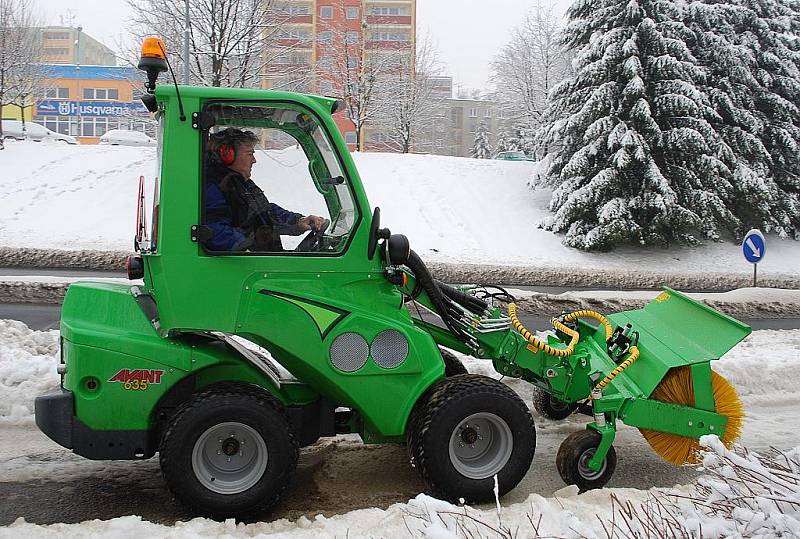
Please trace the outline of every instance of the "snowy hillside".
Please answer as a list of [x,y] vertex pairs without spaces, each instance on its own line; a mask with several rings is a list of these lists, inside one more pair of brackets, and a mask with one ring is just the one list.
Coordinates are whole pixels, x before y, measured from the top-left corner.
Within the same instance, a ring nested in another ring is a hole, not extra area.
[[[751,267],[743,261],[738,244],[709,242],[705,247],[637,250],[623,249],[608,253],[586,253],[562,246],[562,236],[537,228],[537,224],[546,216],[550,193],[545,190],[532,191],[527,184],[536,167],[534,163],[480,160],[434,156],[381,154],[354,154],[372,206],[382,207],[382,225],[409,237],[413,248],[428,260],[471,263],[694,272],[716,271],[751,272]],[[72,249],[129,250],[132,244],[138,176],[154,177],[154,148],[75,146],[30,142],[12,143],[0,155],[0,246]],[[761,272],[800,273],[800,242],[768,238],[768,254],[759,267]],[[274,201],[290,209],[311,211],[294,206],[291,187],[283,185],[267,195]],[[260,154],[253,177],[269,177],[272,159]]]

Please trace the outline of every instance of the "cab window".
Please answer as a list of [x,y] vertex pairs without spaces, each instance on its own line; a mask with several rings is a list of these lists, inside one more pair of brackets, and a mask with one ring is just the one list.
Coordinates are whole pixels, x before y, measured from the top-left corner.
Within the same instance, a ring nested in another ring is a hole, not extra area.
[[204,248],[214,254],[246,254],[302,253],[337,254],[344,250],[355,225],[357,212],[348,179],[343,172],[328,136],[314,116],[297,106],[287,105],[212,103],[204,110],[213,117],[213,126],[204,135],[203,206]]

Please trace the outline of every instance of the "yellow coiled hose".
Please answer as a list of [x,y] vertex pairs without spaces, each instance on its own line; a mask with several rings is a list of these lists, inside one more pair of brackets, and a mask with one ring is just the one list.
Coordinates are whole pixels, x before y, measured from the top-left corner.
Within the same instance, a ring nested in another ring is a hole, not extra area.
[[[555,357],[567,357],[572,354],[579,340],[579,334],[556,319],[551,320],[554,328],[570,336],[571,340],[567,348],[563,349],[554,348],[543,342],[533,335],[519,320],[517,316],[517,305],[511,302],[508,306],[508,314],[513,326],[528,342],[533,347]],[[640,354],[637,346],[631,346],[629,350],[629,356],[596,385],[595,389],[602,390],[615,378],[637,360]],[[608,319],[600,313],[590,310],[579,310],[564,316],[564,322],[571,322],[581,318],[593,318],[604,326],[607,340],[613,335],[613,329]]]
[[629,350],[629,355],[627,359],[621,363],[596,385],[595,389],[603,390],[609,383],[632,364],[637,360],[640,354],[637,346],[631,346]]
[[572,354],[579,340],[579,334],[556,319],[550,321],[556,329],[563,332],[571,337],[571,341],[566,349],[560,349],[554,348],[539,339],[526,329],[516,316],[517,305],[511,302],[508,306],[508,314],[513,326],[529,343],[533,347],[555,357],[567,357]]

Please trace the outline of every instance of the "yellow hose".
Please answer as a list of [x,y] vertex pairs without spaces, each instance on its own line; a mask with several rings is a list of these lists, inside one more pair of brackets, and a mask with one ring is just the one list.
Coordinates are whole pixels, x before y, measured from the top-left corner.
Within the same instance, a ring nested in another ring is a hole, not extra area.
[[611,381],[636,361],[640,355],[638,347],[634,346],[630,346],[630,353],[627,359],[621,363],[596,385],[595,389],[603,390]]
[[558,330],[571,336],[571,341],[566,349],[560,349],[554,348],[540,340],[524,327],[517,317],[516,312],[517,307],[515,303],[508,304],[508,313],[513,326],[528,342],[533,347],[555,357],[567,357],[572,354],[579,340],[579,334],[575,331],[555,319],[551,321],[554,327]]
[[613,329],[611,324],[607,318],[599,312],[591,310],[579,310],[564,316],[564,322],[572,322],[580,318],[592,318],[598,321],[602,325],[604,326],[606,334],[606,341],[613,335]]

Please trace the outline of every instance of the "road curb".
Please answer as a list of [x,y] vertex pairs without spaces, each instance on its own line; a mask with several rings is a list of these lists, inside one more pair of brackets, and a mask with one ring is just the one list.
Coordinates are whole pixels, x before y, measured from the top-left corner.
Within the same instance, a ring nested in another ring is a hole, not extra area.
[[[519,313],[548,317],[581,309],[593,309],[605,314],[642,308],[650,299],[620,297],[616,298],[594,298],[585,294],[580,296],[531,293],[517,300]],[[62,281],[56,282],[45,282],[17,280],[0,280],[0,303],[20,303],[61,304],[70,283]],[[763,319],[798,318],[800,314],[800,303],[786,303],[747,301],[719,301],[706,299],[701,301],[713,308],[736,318]],[[653,297],[658,294],[654,292]]]
[[[645,272],[633,270],[603,269],[577,269],[565,267],[537,266],[526,267],[485,264],[466,264],[431,262],[429,266],[433,274],[442,281],[460,283],[504,283],[509,285],[561,287],[577,289],[615,289],[630,290],[659,288],[665,286],[680,290],[703,290],[711,292],[723,292],[752,285],[752,276],[747,272],[721,272],[717,273],[701,272]],[[97,271],[125,271],[125,259],[131,252],[114,251],[79,250],[75,251],[0,247],[0,267],[92,270]],[[759,286],[769,288],[800,289],[800,274],[767,274],[759,276]]]

